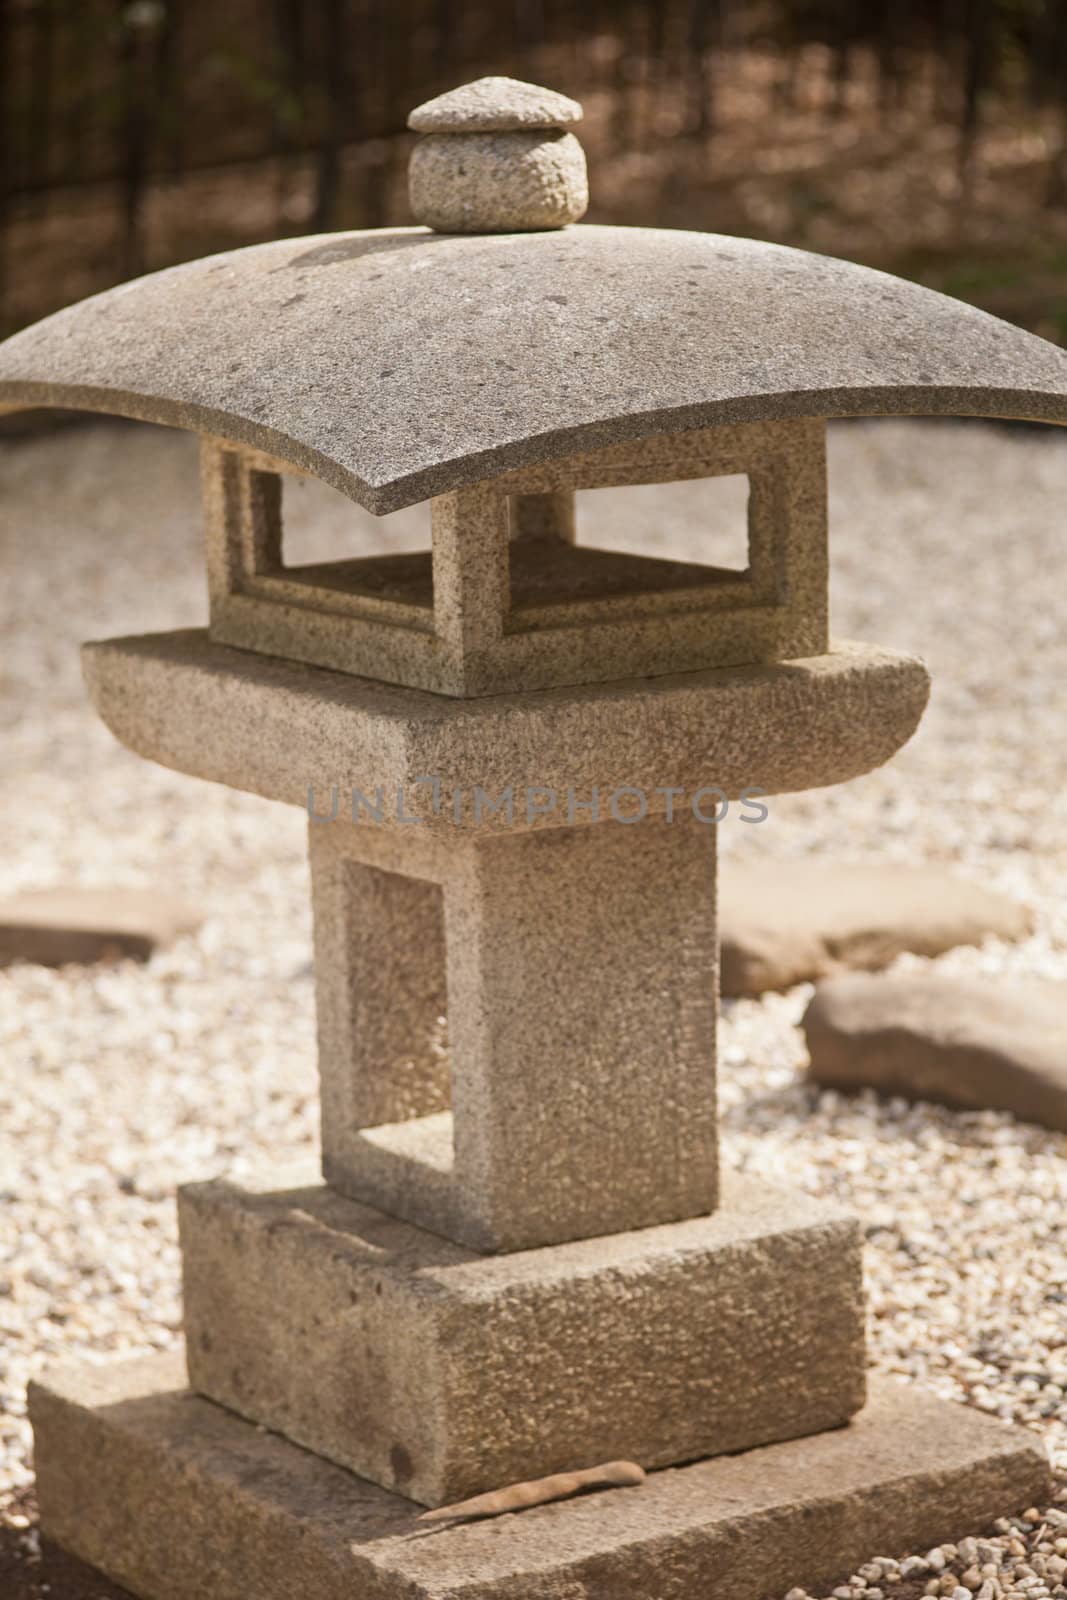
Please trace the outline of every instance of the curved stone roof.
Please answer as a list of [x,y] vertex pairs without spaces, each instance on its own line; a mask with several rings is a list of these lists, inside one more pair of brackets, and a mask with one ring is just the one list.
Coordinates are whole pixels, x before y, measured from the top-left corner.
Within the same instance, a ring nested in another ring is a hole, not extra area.
[[969,306],[870,269],[785,247],[723,236],[675,231],[579,226],[555,232],[461,237],[404,229],[288,239],[211,257],[136,280],[62,311],[0,344],[0,404],[62,406],[110,412],[212,433],[268,451],[320,476],[379,514],[504,470],[622,439],[717,423],[816,415],[961,414],[1067,421],[1067,352]]

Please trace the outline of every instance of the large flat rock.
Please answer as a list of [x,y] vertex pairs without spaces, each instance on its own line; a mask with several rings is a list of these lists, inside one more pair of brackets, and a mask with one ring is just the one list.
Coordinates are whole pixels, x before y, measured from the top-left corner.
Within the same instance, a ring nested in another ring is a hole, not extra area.
[[722,872],[719,905],[723,995],[752,996],[816,979],[847,969],[878,970],[904,951],[932,957],[958,945],[978,945],[987,937],[1018,941],[1032,930],[1030,911],[1002,895],[943,870],[894,864],[844,864],[813,859],[788,862],[727,862]]
[[932,1101],[964,1109],[993,1109],[1011,1112],[1021,1119],[1067,1132],[1067,985],[1039,980],[951,976],[933,971],[900,975],[845,975],[820,985],[802,1021],[811,1058],[810,1075],[823,1086],[851,1090],[868,1087],[885,1094]]
[[0,968],[20,961],[51,967],[129,958],[144,961],[157,949],[167,947],[177,936],[196,930],[203,918],[192,907],[160,889],[58,887],[46,890],[30,891],[0,900]]
[[614,1489],[481,1522],[429,1528],[416,1520],[420,1507],[245,1422],[187,1391],[181,1357],[167,1354],[128,1364],[58,1374],[30,1390],[44,1533],[148,1600],[479,1600],[764,1600],[797,1584],[822,1593],[872,1555],[927,1547],[985,1529],[995,1518],[1043,1501],[1049,1490],[1048,1461],[1037,1437],[895,1382],[880,1382],[870,1403],[849,1426],[809,1438],[650,1474],[641,1487]]

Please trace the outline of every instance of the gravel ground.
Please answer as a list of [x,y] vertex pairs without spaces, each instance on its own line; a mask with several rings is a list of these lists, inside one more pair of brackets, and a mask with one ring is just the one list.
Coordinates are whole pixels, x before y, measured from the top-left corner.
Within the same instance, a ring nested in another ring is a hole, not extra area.
[[[153,768],[121,750],[88,711],[75,650],[79,639],[198,623],[204,618],[194,450],[189,439],[157,430],[97,424],[0,445],[6,593],[0,675],[4,760],[0,783],[0,892],[64,882],[166,884],[206,909],[205,927],[148,964],[50,972],[23,966],[0,973],[0,1499],[32,1555],[31,1465],[24,1396],[27,1377],[58,1355],[94,1361],[173,1342],[180,1324],[173,1185],[308,1150],[316,1139],[312,988],[302,814]],[[1024,945],[950,953],[945,969],[1067,977],[1067,813],[1057,728],[1067,692],[1067,606],[1056,539],[1067,489],[1067,452],[1054,433],[975,424],[888,422],[838,425],[831,440],[835,632],[922,652],[934,671],[935,695],[922,731],[888,769],[836,790],[775,800],[764,826],[723,825],[724,872],[739,851],[949,862],[1035,907],[1038,929]],[[1067,1139],[993,1115],[816,1094],[803,1083],[799,1019],[810,990],[729,1005],[722,1030],[722,1100],[727,1160],[849,1205],[867,1223],[872,1362],[878,1367],[1041,1431],[1067,1475]],[[1004,1528],[991,1540],[867,1569],[841,1594],[1067,1595],[1067,1511],[1054,1509]],[[420,512],[374,522],[316,485],[292,490],[289,523],[305,557],[421,540]],[[588,498],[588,522],[617,545],[637,536],[651,498],[601,490]],[[705,547],[688,531],[692,485],[661,492],[652,539],[682,557]]]

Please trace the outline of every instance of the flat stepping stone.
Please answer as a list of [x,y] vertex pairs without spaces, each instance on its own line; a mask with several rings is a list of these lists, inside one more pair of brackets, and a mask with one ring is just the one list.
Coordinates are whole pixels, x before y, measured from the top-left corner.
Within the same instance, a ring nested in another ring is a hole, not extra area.
[[851,969],[876,970],[888,965],[903,951],[932,957],[958,945],[977,945],[989,937],[1018,942],[1033,930],[1032,913],[1012,900],[955,875],[936,869],[895,865],[847,865],[817,860],[725,865],[720,890],[721,989],[724,996],[754,996]]
[[869,1087],[883,1095],[936,1102],[960,1109],[1009,1111],[1020,1119],[1067,1132],[1067,985],[1046,980],[952,976],[933,971],[898,975],[846,974],[820,984],[803,1019],[812,1079],[823,1087],[851,1091]]
[[72,964],[91,964],[128,958],[143,961],[181,935],[195,930],[203,921],[202,915],[174,896],[152,889],[98,888],[59,888],[28,892],[0,900],[0,968],[20,961],[50,967]]

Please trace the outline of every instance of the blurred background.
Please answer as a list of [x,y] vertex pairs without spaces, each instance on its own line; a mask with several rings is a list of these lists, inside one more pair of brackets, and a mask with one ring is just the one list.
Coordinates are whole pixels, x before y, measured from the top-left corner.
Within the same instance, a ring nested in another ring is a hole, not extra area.
[[488,72],[543,82],[582,100],[593,196],[590,220],[738,232],[842,255],[898,272],[975,302],[1058,341],[1067,336],[1067,5],[1057,0],[448,0],[0,0],[0,322],[4,333],[126,277],[217,250],[289,233],[406,223],[407,112],[422,99]]

